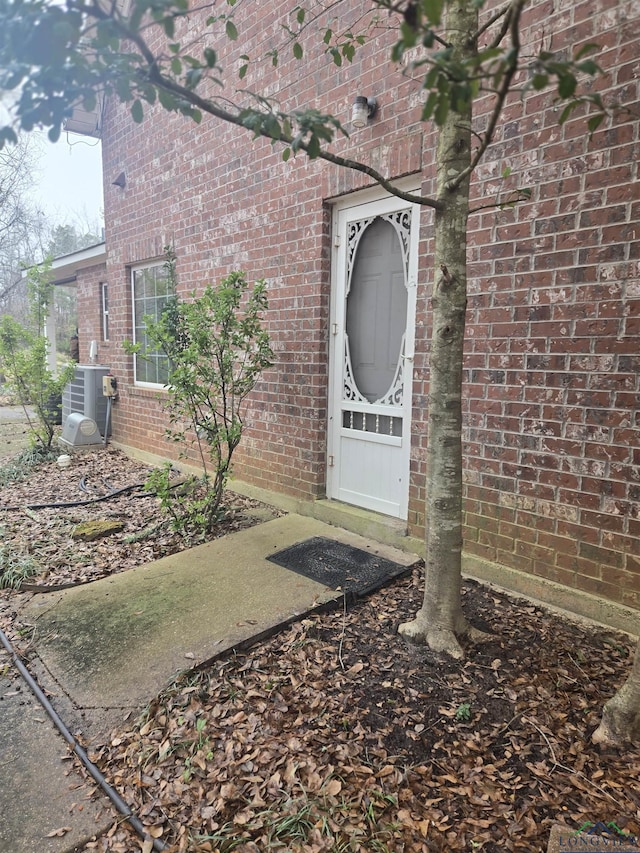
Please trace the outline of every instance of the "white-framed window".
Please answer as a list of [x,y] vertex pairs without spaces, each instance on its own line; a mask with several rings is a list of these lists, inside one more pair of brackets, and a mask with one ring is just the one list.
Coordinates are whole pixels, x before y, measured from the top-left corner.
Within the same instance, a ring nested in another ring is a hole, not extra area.
[[52,291],[46,317],[44,319],[44,334],[48,341],[47,354],[47,364],[52,373],[57,376],[61,368],[74,359],[77,355],[72,339],[77,343],[78,314],[77,303],[77,284],[56,284]]
[[168,272],[163,261],[143,266],[131,268],[134,344],[140,344],[140,352],[134,355],[134,380],[137,385],[160,387],[166,385],[168,377],[168,359],[166,355],[151,346],[147,335],[145,317],[155,321],[159,320],[169,297],[172,293],[172,287]]
[[102,318],[102,337],[103,341],[109,341],[109,313],[108,290],[108,283],[102,282],[100,286],[101,314]]

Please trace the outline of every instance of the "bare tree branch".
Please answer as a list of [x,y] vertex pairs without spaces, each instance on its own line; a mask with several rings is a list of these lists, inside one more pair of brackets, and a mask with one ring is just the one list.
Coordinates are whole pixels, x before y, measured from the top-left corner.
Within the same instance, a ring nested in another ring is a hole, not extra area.
[[[165,75],[160,68],[158,56],[154,54],[139,31],[132,31],[121,18],[111,16],[98,6],[87,6],[82,3],[74,4],[74,8],[101,20],[111,20],[123,38],[135,45],[146,65],[145,69],[140,71],[140,82],[146,82],[175,96],[187,104],[201,111],[244,130],[251,130],[240,112],[232,112],[221,107],[216,101],[204,97]],[[403,200],[438,210],[442,208],[442,203],[435,199],[403,191],[397,188],[394,183],[373,167],[353,159],[321,149],[317,153],[318,158],[338,166],[365,174],[391,194]],[[286,146],[294,146],[294,136],[281,128],[277,136],[261,128],[256,133],[264,138],[281,143]],[[310,148],[305,141],[296,143],[297,148],[309,154]]]
[[490,44],[490,47],[495,47],[499,45],[502,39],[508,30],[511,14],[512,4],[511,3],[496,12],[486,21],[484,25],[479,28],[473,37],[477,40],[501,18],[504,16],[505,19],[499,32]]
[[513,0],[510,11],[510,26],[512,49],[509,53],[509,60],[504,72],[496,97],[496,101],[481,143],[475,152],[468,167],[458,174],[455,179],[448,183],[446,188],[450,192],[455,190],[469,175],[473,173],[480,160],[491,143],[506,99],[511,87],[511,82],[518,68],[518,62],[521,48],[519,26],[520,15],[526,0]]

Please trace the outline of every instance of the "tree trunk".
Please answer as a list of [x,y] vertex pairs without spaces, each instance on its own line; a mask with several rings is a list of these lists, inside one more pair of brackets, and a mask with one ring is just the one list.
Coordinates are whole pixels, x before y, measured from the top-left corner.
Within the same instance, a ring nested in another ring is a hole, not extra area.
[[632,669],[626,682],[606,704],[603,711],[602,721],[592,737],[593,742],[608,745],[619,745],[627,741],[640,741],[640,638],[636,649]]
[[[460,657],[463,653],[456,637],[470,634],[471,629],[462,614],[460,601],[462,533],[462,369],[467,295],[466,290],[466,238],[469,203],[469,176],[452,189],[451,184],[471,163],[471,101],[462,114],[451,109],[439,132],[437,151],[437,197],[443,206],[435,213],[435,237],[432,338],[430,355],[426,519],[426,571],[424,603],[415,620],[400,626],[400,633],[412,641],[428,644],[432,649]],[[462,59],[476,54],[476,45],[471,36],[478,28],[478,5],[468,0],[460,0],[446,7],[446,41],[454,47],[455,54]]]

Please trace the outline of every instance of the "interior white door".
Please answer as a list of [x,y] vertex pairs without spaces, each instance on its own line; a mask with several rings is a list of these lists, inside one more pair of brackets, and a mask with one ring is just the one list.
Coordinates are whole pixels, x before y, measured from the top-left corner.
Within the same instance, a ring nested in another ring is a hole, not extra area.
[[354,206],[336,208],[334,218],[334,255],[331,350],[331,389],[328,438],[329,458],[327,491],[329,497],[396,517],[407,518],[411,424],[411,399],[418,247],[419,207],[392,197]]

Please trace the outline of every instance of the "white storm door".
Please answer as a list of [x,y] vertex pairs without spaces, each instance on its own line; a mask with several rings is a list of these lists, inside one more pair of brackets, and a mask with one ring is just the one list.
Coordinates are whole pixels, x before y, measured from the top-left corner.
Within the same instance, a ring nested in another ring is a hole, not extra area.
[[419,206],[391,197],[352,207],[337,208],[334,214],[333,297],[331,335],[331,391],[329,417],[327,494],[331,498],[400,518],[407,518],[411,432],[411,400],[419,223]]

